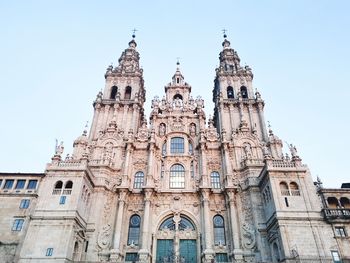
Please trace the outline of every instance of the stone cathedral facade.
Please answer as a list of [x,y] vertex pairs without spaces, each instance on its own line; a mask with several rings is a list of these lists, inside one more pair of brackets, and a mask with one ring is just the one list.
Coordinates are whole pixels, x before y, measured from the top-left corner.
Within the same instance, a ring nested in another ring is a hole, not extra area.
[[[240,58],[225,36],[219,56],[220,63],[214,80],[213,99],[215,106],[212,118],[204,112],[204,100],[191,94],[191,86],[186,82],[178,66],[169,84],[165,86],[164,93],[153,99],[149,121],[145,119],[144,110],[146,91],[136,43],[133,38],[120,56],[118,67],[109,66],[105,74],[105,87],[93,103],[94,114],[89,134],[86,130],[74,142],[74,149],[71,155],[63,158],[63,145],[57,145],[55,153],[44,174],[31,175],[38,180],[33,193],[22,193],[29,196],[32,207],[30,211],[22,214],[13,211],[9,223],[15,215],[12,231],[7,231],[1,222],[1,232],[10,240],[19,227],[22,232],[15,247],[11,247],[11,242],[0,241],[0,253],[8,253],[15,262],[150,262],[154,263],[177,262],[346,262],[350,257],[350,242],[348,237],[350,214],[350,190],[344,189],[324,192],[320,182],[314,183],[307,167],[302,161],[293,145],[286,145],[291,153],[285,155],[282,150],[283,143],[266,124],[264,116],[264,102],[259,92],[254,92],[252,71],[250,67],[240,65]],[[10,175],[0,174],[2,187],[9,190],[6,196],[0,195],[2,202],[11,199],[10,194],[20,179],[14,179],[12,188],[7,187]],[[332,198],[338,195],[337,204]],[[344,231],[344,236],[338,234]]]

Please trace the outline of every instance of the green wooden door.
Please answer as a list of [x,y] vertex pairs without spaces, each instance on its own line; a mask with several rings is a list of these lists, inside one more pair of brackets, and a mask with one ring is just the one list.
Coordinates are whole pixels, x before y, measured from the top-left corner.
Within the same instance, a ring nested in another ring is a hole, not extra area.
[[156,262],[156,263],[173,262],[171,261],[174,255],[173,251],[173,240],[162,239],[158,239],[157,242]]
[[185,263],[193,263],[197,262],[197,251],[196,240],[180,240],[180,259],[184,261],[180,261],[180,262]]

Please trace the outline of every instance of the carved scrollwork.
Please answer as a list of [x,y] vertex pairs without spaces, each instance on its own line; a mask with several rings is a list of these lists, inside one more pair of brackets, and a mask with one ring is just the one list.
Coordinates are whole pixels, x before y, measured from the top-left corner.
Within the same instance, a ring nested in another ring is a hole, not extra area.
[[248,249],[252,249],[255,247],[256,243],[255,230],[251,225],[246,222],[242,225],[243,244],[244,247]]
[[107,224],[103,226],[101,231],[99,232],[97,240],[97,245],[102,249],[106,249],[110,246],[111,240],[110,242],[111,232],[111,225],[109,224]]

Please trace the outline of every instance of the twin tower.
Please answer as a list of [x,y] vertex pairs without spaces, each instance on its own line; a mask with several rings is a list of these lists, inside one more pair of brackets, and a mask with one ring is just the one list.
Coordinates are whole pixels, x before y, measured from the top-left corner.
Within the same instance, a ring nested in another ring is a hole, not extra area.
[[215,106],[213,118],[206,118],[203,98],[191,96],[191,86],[186,82],[178,67],[170,83],[165,86],[165,94],[153,99],[149,122],[144,117],[145,88],[142,69],[139,64],[140,57],[135,40],[131,40],[120,56],[118,67],[109,66],[105,74],[106,81],[104,91],[99,93],[93,104],[94,114],[90,132],[85,131],[74,142],[74,150],[70,157],[62,158],[63,146],[58,144],[52,162],[48,164],[38,192],[38,201],[29,221],[18,262],[150,262],[154,263],[175,262],[189,263],[204,262],[293,262],[295,249],[300,256],[329,259],[329,255],[324,251],[329,251],[334,241],[322,245],[321,234],[329,228],[320,215],[321,204],[307,167],[302,164],[295,147],[289,144],[290,155],[282,153],[282,142],[271,130],[267,131],[264,116],[264,103],[259,92],[254,92],[252,70],[247,66],[241,67],[239,56],[225,36],[219,58],[220,62],[214,82],[213,99]]

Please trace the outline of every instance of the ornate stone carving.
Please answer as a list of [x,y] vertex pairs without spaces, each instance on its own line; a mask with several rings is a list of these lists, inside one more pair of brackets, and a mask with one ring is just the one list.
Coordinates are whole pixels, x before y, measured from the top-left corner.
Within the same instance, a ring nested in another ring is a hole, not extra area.
[[174,117],[170,125],[171,130],[174,131],[184,131],[184,125],[183,121],[181,117],[177,116],[178,117]]
[[221,162],[219,158],[209,158],[207,164],[209,169],[213,171],[217,171],[220,170],[221,166]]
[[149,132],[148,130],[146,121],[143,121],[142,126],[140,127],[136,136],[136,139],[141,142],[146,142],[148,140],[149,136]]
[[251,225],[246,222],[242,224],[242,232],[243,238],[242,242],[244,247],[248,249],[252,249],[255,247],[256,243],[255,230]]
[[103,226],[101,231],[99,232],[98,236],[97,243],[99,247],[100,248],[104,250],[108,248],[109,248],[110,244],[111,230],[111,225],[109,224],[107,224]]

